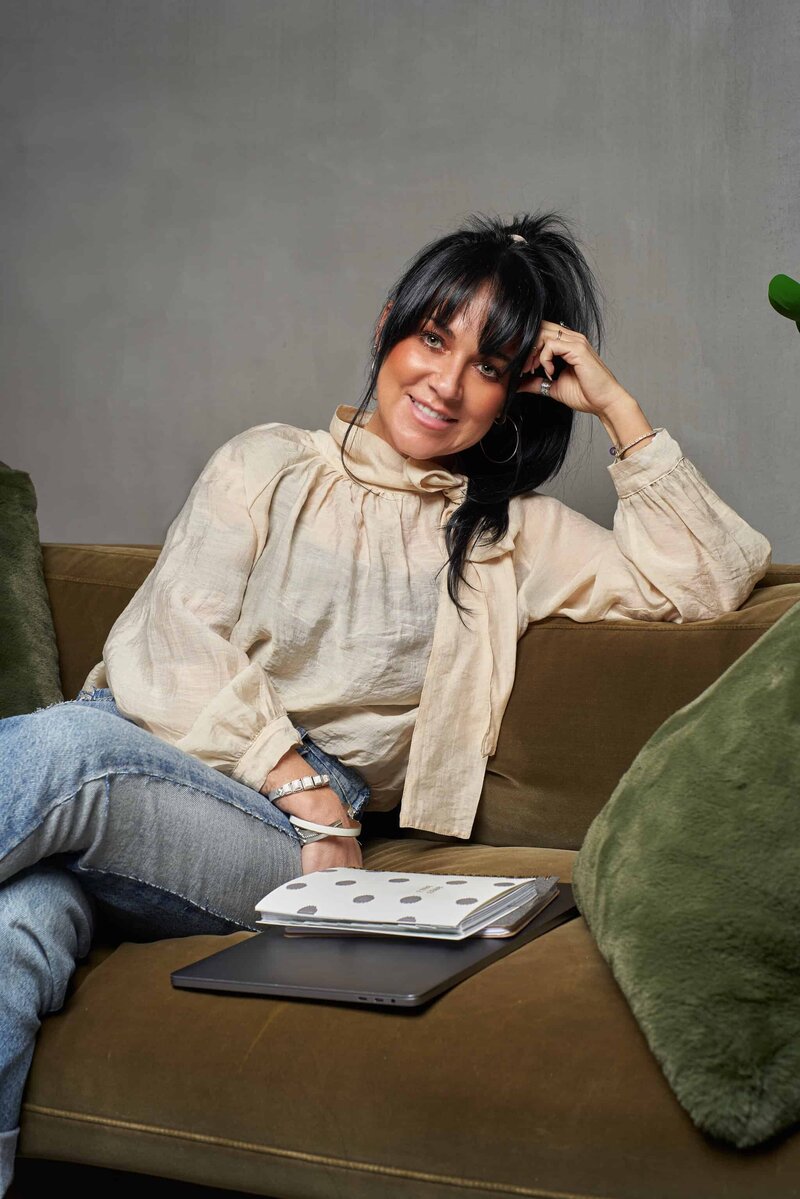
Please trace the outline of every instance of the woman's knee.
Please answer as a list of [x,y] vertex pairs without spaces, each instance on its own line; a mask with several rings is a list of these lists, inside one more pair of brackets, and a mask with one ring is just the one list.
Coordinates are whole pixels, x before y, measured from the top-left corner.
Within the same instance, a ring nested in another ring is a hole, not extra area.
[[60,763],[69,768],[69,776],[80,762],[92,770],[115,767],[119,762],[128,762],[134,749],[131,733],[141,732],[137,727],[109,711],[103,711],[84,702],[72,700],[0,721],[0,775],[8,788],[14,780],[35,782],[38,776],[53,782]]
[[113,719],[109,713],[93,709],[87,703],[76,700],[68,700],[0,721],[0,745],[14,741],[28,745],[32,751],[49,746],[58,747],[86,741],[87,734],[102,738],[110,733]]
[[85,893],[77,879],[66,869],[51,863],[38,863],[20,871],[0,885],[0,970],[6,978],[27,989],[36,989],[39,1011],[58,1010],[63,1003],[66,988],[77,961],[89,953],[95,923],[95,905],[90,896]]

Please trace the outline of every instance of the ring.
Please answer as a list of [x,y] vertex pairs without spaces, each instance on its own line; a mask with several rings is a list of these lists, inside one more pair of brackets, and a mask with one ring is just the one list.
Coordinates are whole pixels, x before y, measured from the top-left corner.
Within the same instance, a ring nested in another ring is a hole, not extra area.
[[546,379],[541,382],[540,394],[544,395],[548,397],[552,381],[547,379]]

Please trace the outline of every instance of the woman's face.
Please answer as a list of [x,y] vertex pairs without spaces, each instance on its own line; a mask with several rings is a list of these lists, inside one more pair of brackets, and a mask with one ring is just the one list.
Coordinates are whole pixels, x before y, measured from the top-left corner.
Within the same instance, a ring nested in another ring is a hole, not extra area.
[[[477,443],[487,432],[500,412],[507,394],[507,365],[514,351],[507,345],[504,355],[489,358],[479,353],[477,341],[489,296],[485,284],[468,305],[452,318],[446,329],[430,318],[416,333],[398,342],[384,360],[376,384],[377,408],[365,426],[386,441],[405,457],[434,460],[446,467],[451,456]],[[425,404],[448,419],[442,420],[422,409]]]

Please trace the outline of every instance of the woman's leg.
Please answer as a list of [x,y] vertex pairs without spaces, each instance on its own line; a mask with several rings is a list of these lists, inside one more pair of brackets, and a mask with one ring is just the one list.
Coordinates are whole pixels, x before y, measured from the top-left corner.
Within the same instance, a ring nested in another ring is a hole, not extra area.
[[[287,816],[256,792],[229,779],[122,718],[108,689],[99,689],[74,700],[0,722],[0,881],[0,945],[0,973],[6,992],[0,1039],[0,1197],[11,1177],[22,1094],[41,1017],[61,1007],[76,959],[88,953],[95,914],[107,914],[128,940],[254,929],[254,903],[273,887],[301,873],[299,838]],[[318,746],[300,725],[303,744],[297,749],[314,771],[329,771],[333,789],[360,814],[371,795],[364,778]]]
[[108,691],[0,721],[0,883],[49,856],[76,875],[85,891],[141,925],[142,937],[166,937],[255,927],[255,904],[268,890],[302,873],[299,838],[288,817],[259,793],[213,769],[121,717]]
[[4,1195],[12,1178],[22,1096],[41,1019],[48,1012],[58,1010],[63,1004],[67,986],[77,960],[89,953],[94,923],[93,903],[72,874],[47,862],[25,869],[0,886],[0,1025],[0,1196]]
[[23,1092],[41,1019],[61,1007],[77,959],[88,953],[96,914],[107,914],[129,940],[256,929],[254,904],[270,889],[301,873],[300,842],[287,816],[258,793],[208,767],[122,718],[108,693],[93,696],[0,721],[0,1144],[0,1198],[11,1182]]

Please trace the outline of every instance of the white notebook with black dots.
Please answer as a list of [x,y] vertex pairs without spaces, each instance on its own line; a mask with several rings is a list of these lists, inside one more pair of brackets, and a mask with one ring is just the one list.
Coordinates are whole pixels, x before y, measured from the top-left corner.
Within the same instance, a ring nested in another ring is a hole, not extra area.
[[461,941],[485,928],[524,911],[534,913],[549,902],[557,891],[557,876],[516,877],[435,874],[397,871],[374,871],[361,868],[334,867],[305,874],[273,889],[256,904],[259,924],[296,928],[375,933]]

